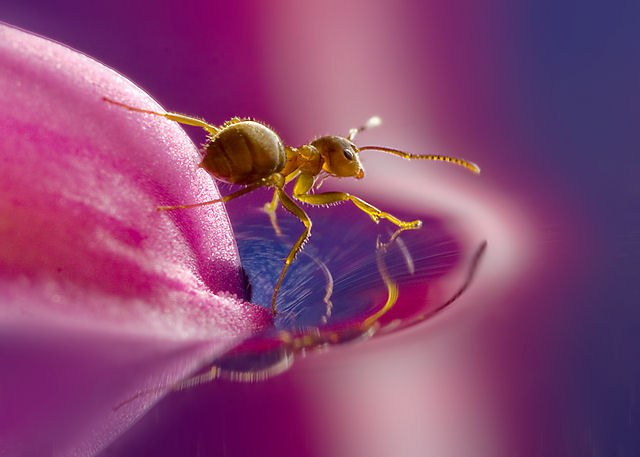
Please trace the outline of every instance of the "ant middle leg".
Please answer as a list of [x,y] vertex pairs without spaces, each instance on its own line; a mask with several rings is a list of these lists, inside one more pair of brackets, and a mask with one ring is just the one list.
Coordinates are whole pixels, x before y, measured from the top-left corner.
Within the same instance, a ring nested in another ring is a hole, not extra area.
[[285,260],[285,264],[275,287],[271,303],[273,314],[276,315],[276,309],[275,305],[278,292],[289,266],[300,251],[302,247],[309,237],[312,224],[310,219],[303,209],[298,206],[281,188],[276,188],[277,194],[284,208],[290,212],[300,220],[305,225],[305,229],[294,244]]

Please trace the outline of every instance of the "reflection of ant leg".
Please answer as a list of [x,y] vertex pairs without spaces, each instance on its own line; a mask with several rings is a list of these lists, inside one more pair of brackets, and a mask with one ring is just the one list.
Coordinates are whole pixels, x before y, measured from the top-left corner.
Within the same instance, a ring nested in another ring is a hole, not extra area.
[[365,320],[363,325],[365,329],[371,326],[394,305],[397,300],[399,292],[398,286],[389,273],[385,263],[385,259],[391,247],[395,245],[400,251],[405,261],[406,266],[411,275],[415,270],[413,260],[405,244],[399,236],[401,232],[411,227],[399,227],[391,236],[388,241],[383,242],[379,235],[376,244],[376,262],[378,270],[388,290],[388,296],[387,301],[383,307]]
[[393,235],[392,240],[394,240],[396,245],[400,252],[407,268],[408,274],[413,275],[415,271],[415,265],[412,257],[406,245],[402,239],[396,236],[403,230],[400,229]]
[[[415,316],[411,319],[402,322],[402,327],[409,327],[430,318],[439,313],[448,307],[460,297],[470,286],[478,269],[481,260],[487,248],[487,242],[486,240],[481,243],[473,254],[464,281],[455,293],[447,300],[436,307],[422,314]],[[387,325],[383,330],[384,333],[390,332],[396,329],[397,325]]]
[[224,368],[216,365],[211,367],[207,372],[190,378],[173,385],[171,390],[183,390],[219,379],[224,380],[243,383],[258,382],[267,380],[288,370],[293,364],[294,357],[292,352],[285,350],[282,353],[280,358],[273,364],[261,369],[255,370],[236,370]]
[[153,393],[162,394],[168,391],[176,391],[183,390],[220,379],[235,382],[243,382],[243,383],[264,381],[284,372],[292,366],[294,359],[293,353],[287,348],[283,348],[277,360],[273,363],[263,368],[255,370],[239,370],[227,369],[217,365],[212,366],[207,372],[186,379],[170,385],[159,386],[141,391],[130,398],[120,403],[113,408],[116,411],[139,398]]
[[304,251],[301,252],[306,255],[317,265],[324,275],[326,284],[325,289],[325,296],[323,297],[323,301],[326,305],[325,312],[324,316],[322,316],[321,320],[323,324],[326,324],[331,316],[333,305],[331,298],[333,294],[333,288],[334,284],[333,277],[330,271],[324,262],[321,261],[314,256]]
[[278,224],[276,216],[276,211],[279,202],[278,191],[276,190],[272,199],[270,203],[266,203],[263,209],[268,215],[270,219],[271,224],[275,231],[277,236],[282,236],[282,232]]
[[383,243],[378,236],[376,251],[376,264],[379,272],[387,288],[388,294],[386,303],[377,312],[370,316],[364,321],[363,326],[364,329],[370,328],[376,323],[379,318],[391,309],[398,299],[399,290],[397,284],[391,277],[385,264],[384,259],[387,254],[389,246],[396,241],[399,234],[404,229],[400,228],[394,233],[389,241],[385,243]]

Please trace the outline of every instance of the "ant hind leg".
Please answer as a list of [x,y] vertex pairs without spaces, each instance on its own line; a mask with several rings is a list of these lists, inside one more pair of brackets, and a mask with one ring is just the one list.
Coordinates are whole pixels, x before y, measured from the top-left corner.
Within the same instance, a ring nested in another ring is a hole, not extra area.
[[102,97],[104,101],[129,110],[132,111],[155,115],[164,117],[182,124],[190,125],[202,128],[214,136],[220,129],[213,125],[209,124],[202,120],[189,116],[171,112],[165,113],[161,113],[157,112],[133,107],[110,99],[106,97]]
[[259,182],[251,185],[225,196],[218,199],[209,201],[192,204],[185,205],[169,206],[161,206],[157,207],[157,211],[162,211],[178,209],[183,209],[196,207],[203,206],[216,203],[222,203],[237,198],[253,191],[266,185],[263,180]]

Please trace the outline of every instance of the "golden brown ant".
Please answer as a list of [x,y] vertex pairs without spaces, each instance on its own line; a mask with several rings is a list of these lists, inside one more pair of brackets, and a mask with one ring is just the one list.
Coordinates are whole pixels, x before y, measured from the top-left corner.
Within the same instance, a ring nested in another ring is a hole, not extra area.
[[158,211],[189,208],[228,201],[246,194],[261,187],[271,187],[275,189],[273,199],[264,206],[277,230],[275,211],[279,203],[303,223],[306,228],[291,248],[275,287],[271,302],[272,312],[276,314],[276,298],[283,279],[290,265],[309,237],[312,223],[306,212],[285,193],[284,186],[289,182],[295,180],[292,197],[300,202],[315,205],[323,205],[350,200],[377,223],[382,218],[389,220],[401,230],[420,228],[423,223],[419,220],[405,222],[346,192],[335,192],[309,193],[317,186],[319,177],[353,177],[360,179],[364,177],[364,170],[358,154],[364,150],[377,150],[409,159],[420,159],[446,161],[465,167],[478,174],[480,170],[476,164],[465,160],[439,155],[417,155],[386,147],[376,146],[357,147],[353,142],[357,133],[379,124],[381,119],[373,117],[364,125],[356,129],[351,129],[347,137],[331,136],[321,137],[297,148],[285,146],[277,134],[270,128],[259,122],[247,119],[233,118],[221,126],[215,126],[196,118],[176,113],[161,113],[137,108],[103,97],[105,101],[133,111],[161,116],[179,123],[204,128],[210,136],[204,150],[204,155],[200,166],[217,179],[228,183],[246,185],[242,189],[215,200],[185,205],[158,207]]

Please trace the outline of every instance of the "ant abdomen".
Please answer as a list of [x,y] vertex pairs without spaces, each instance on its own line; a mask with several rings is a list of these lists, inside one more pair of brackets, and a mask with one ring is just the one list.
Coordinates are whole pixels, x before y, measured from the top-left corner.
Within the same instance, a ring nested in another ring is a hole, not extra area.
[[222,127],[216,134],[212,136],[205,148],[205,154],[200,165],[216,178],[229,183],[238,184],[253,184],[283,169],[287,160],[285,148],[279,137],[273,130],[258,122],[247,120],[234,119]]

